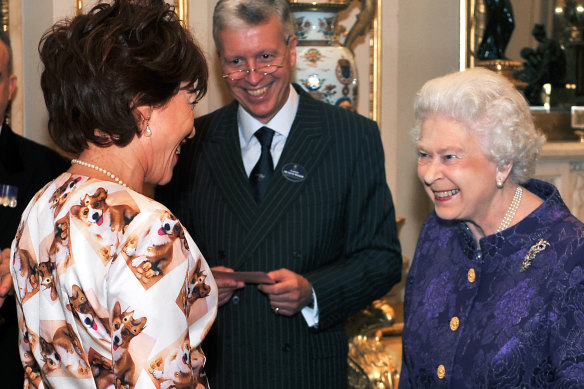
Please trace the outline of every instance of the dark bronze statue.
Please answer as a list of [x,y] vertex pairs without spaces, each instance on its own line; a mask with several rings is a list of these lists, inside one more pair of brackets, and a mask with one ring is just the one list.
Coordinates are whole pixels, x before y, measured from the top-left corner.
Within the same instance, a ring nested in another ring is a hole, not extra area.
[[535,24],[532,34],[539,43],[536,49],[527,47],[522,49],[520,53],[522,58],[524,59],[523,68],[515,74],[516,78],[529,84],[524,88],[524,95],[531,105],[543,105],[541,93],[543,85],[547,83],[553,86],[561,84],[566,73],[566,58],[562,47],[558,40],[547,38],[546,33],[545,26],[541,24]]
[[484,0],[484,4],[486,11],[486,24],[482,39],[478,48],[476,55],[477,59],[482,60],[506,59],[505,52],[515,26],[513,11],[510,0]]

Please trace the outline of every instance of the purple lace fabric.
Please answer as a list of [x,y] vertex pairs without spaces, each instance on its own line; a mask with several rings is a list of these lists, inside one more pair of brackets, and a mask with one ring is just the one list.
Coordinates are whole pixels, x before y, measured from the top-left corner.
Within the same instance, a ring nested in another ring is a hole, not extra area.
[[405,325],[403,337],[404,354],[399,388],[584,388],[584,224],[571,214],[554,186],[538,180],[531,180],[524,187],[544,199],[544,203],[518,224],[499,233],[481,238],[479,249],[465,223],[440,220],[433,212],[423,227],[407,281],[405,300]]

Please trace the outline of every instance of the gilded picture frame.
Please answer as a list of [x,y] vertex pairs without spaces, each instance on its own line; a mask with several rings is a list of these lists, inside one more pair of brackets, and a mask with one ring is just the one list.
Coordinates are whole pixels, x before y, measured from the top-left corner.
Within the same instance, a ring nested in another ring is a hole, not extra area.
[[370,69],[371,76],[370,83],[370,118],[375,121],[381,126],[381,116],[380,112],[381,96],[381,73],[382,47],[381,43],[382,39],[382,0],[377,0],[377,10],[373,19],[370,36]]
[[3,31],[7,32],[9,28],[9,0],[0,0],[1,19],[2,29]]
[[460,0],[460,42],[459,58],[460,70],[474,66],[474,58],[472,54],[474,48],[476,44],[476,29],[477,27],[474,18],[474,11],[476,4],[476,0]]

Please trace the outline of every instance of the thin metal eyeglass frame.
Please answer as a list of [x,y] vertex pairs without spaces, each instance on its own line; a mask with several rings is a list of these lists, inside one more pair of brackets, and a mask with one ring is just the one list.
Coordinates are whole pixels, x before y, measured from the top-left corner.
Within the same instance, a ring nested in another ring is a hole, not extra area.
[[[289,51],[288,42],[289,44],[290,36],[286,40],[286,52],[283,57],[282,61],[280,65],[276,65],[270,64],[256,68],[252,68],[244,70],[238,70],[231,72],[222,74],[222,78],[228,78],[232,81],[237,81],[243,79],[249,75],[253,71],[260,74],[264,76],[274,73],[279,69],[284,68],[284,62]],[[240,75],[239,78],[233,78],[234,74]],[[263,69],[263,71],[260,70]]]

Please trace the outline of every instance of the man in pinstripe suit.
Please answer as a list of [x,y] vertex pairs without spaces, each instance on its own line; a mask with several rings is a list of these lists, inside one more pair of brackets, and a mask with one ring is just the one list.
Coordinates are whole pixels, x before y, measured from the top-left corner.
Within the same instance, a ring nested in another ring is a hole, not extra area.
[[[291,72],[296,60],[296,43],[288,0],[219,0],[214,11],[214,36],[225,80],[236,101],[195,121],[196,137],[185,145],[171,184],[157,190],[157,196],[175,212],[193,236],[210,265],[217,270],[266,272],[275,283],[258,285],[217,277],[221,309],[204,346],[207,373],[214,388],[346,388],[347,341],[342,324],[343,319],[386,293],[400,278],[402,259],[396,231],[394,207],[385,176],[383,150],[377,125],[362,116],[315,100],[291,82]],[[273,168],[264,198],[254,197],[249,178],[265,157]],[[268,126],[272,144],[261,144],[256,130]]]

